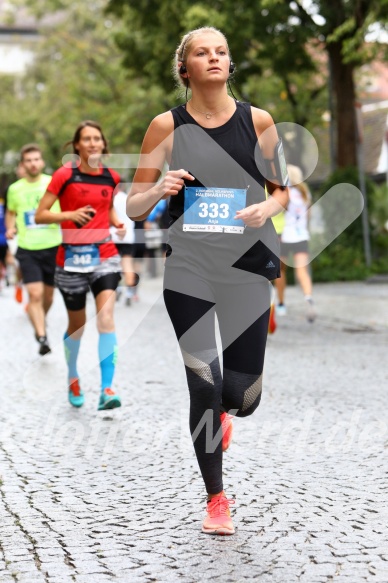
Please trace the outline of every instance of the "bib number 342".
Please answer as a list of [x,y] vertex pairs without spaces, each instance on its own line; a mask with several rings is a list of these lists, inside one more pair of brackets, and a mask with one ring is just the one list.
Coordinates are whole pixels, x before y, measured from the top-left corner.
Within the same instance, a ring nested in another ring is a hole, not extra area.
[[68,245],[65,249],[65,257],[64,270],[69,271],[78,272],[82,273],[94,271],[96,267],[100,264],[99,250],[97,245],[93,244],[88,245],[82,245],[78,246]]

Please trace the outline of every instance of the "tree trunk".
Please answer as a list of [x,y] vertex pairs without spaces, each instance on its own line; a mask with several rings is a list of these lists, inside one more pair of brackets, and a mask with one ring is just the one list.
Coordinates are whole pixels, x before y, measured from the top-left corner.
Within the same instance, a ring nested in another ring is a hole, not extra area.
[[342,59],[341,50],[342,44],[333,42],[327,45],[327,49],[330,62],[334,96],[334,122],[336,126],[336,163],[337,167],[342,168],[349,166],[357,167],[357,150],[356,146],[357,134],[355,107],[356,95],[355,97],[354,68],[353,64],[343,64]]

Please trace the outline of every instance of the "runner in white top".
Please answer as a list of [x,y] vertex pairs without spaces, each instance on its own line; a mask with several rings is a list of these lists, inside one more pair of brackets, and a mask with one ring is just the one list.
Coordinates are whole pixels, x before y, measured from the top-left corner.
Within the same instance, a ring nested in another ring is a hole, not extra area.
[[[310,237],[308,229],[308,209],[311,203],[311,197],[310,193],[307,189],[304,196],[298,186],[290,186],[290,200],[285,215],[285,223],[281,237],[281,241],[284,243],[298,243],[302,241],[308,241]],[[307,201],[303,197],[307,195]]]
[[300,168],[296,166],[288,165],[288,172],[291,186],[289,189],[289,202],[285,215],[285,222],[283,231],[281,235],[281,277],[278,281],[277,289],[278,299],[277,313],[279,316],[287,314],[284,300],[286,284],[287,283],[286,274],[287,267],[286,262],[289,256],[292,255],[296,278],[301,287],[305,297],[306,303],[306,317],[309,322],[314,322],[316,315],[312,298],[312,282],[308,267],[309,260],[308,249],[308,243],[310,236],[308,227],[309,213],[309,208],[311,204],[311,195],[306,184],[303,181],[303,176]]
[[[117,229],[111,227],[111,233],[112,239],[116,246],[121,257],[122,272],[125,288],[125,305],[130,306],[135,292],[137,283],[139,279],[135,272],[133,256],[134,232],[134,222],[126,215],[126,205],[127,195],[124,191],[119,191],[114,195],[113,204],[117,215],[126,228],[126,232],[125,236],[120,238],[117,234]],[[120,284],[116,291],[116,300],[119,301],[124,287]]]

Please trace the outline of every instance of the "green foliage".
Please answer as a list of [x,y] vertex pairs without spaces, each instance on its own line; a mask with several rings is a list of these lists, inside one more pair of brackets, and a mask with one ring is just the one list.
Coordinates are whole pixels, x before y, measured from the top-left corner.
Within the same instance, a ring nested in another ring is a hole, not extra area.
[[[388,219],[388,193],[386,187],[377,187],[370,179],[366,177],[366,191],[368,203],[368,210],[373,258],[371,269],[366,268],[364,252],[362,221],[361,215],[327,247],[313,262],[314,281],[330,281],[363,279],[372,273],[388,273],[388,233],[385,229],[385,223]],[[338,170],[332,174],[321,188],[321,196],[336,184],[347,183],[359,187],[358,169],[349,167],[345,169]],[[336,209],[326,205],[324,219],[325,223],[330,225],[336,221]]]
[[[0,128],[0,156],[7,159],[13,158],[7,152],[17,152],[24,143],[34,140],[42,145],[48,167],[53,169],[60,165],[62,157],[68,150],[64,150],[63,145],[72,138],[76,126],[82,119],[93,119],[101,123],[113,152],[137,152],[143,136],[152,116],[160,112],[160,105],[164,98],[162,91],[159,87],[150,87],[145,77],[122,67],[122,55],[114,40],[114,33],[121,30],[121,22],[104,14],[106,0],[94,0],[93,9],[83,4],[62,0],[60,6],[67,9],[57,17],[56,23],[41,31],[41,40],[35,47],[36,59],[23,78],[15,80],[8,77],[0,77],[0,91],[2,95],[0,106],[0,115],[3,121]],[[37,8],[55,9],[59,4],[52,0],[42,0]],[[129,170],[118,170],[125,176]]]
[[379,273],[383,272],[388,273],[388,186],[385,184],[379,186],[375,186],[370,201],[370,216],[371,232],[373,243],[373,250],[374,260],[373,271]]
[[386,227],[388,220],[388,184],[383,184],[379,186],[375,185],[373,191],[370,201],[370,220],[373,232],[375,235],[382,234],[386,234],[388,240],[388,232]]
[[[253,74],[260,74],[263,69],[259,59],[272,58],[272,71],[278,67],[292,72],[304,67],[314,68],[311,59],[302,46],[307,36],[301,28],[297,33],[286,23],[294,11],[286,4],[272,6],[271,11],[261,7],[261,3],[252,4],[251,0],[204,0],[194,3],[187,0],[176,0],[173,4],[165,2],[155,2],[151,0],[128,4],[125,0],[111,0],[108,4],[109,9],[127,23],[126,30],[116,36],[117,41],[125,56],[124,62],[127,67],[146,71],[154,82],[160,84],[169,92],[174,88],[170,72],[175,50],[182,36],[189,30],[203,26],[214,26],[221,29],[227,36],[234,61],[238,64],[237,83],[242,84]],[[293,48],[290,52],[290,42]]]
[[346,281],[365,279],[368,276],[369,272],[365,264],[365,260],[363,250],[359,248],[354,248],[341,236],[312,261],[313,280],[317,282]]
[[223,30],[227,24],[226,19],[227,21],[226,15],[220,12],[215,9],[210,7],[208,8],[201,4],[194,4],[189,6],[186,13],[186,24],[189,29],[194,29],[205,25],[206,24],[211,23],[216,28]]
[[2,121],[0,128],[0,164],[7,173],[14,164],[14,155],[26,141],[37,141],[42,144],[49,167],[57,167],[64,153],[63,144],[71,138],[75,127],[82,119],[91,118],[101,122],[109,140],[111,150],[117,152],[137,152],[148,124],[155,115],[177,104],[178,97],[171,73],[171,66],[177,44],[184,33],[193,28],[210,25],[222,29],[228,38],[233,59],[238,64],[235,79],[238,96],[270,111],[276,121],[293,121],[311,130],[321,124],[322,114],[327,108],[327,84],[324,61],[320,56],[329,40],[341,42],[343,59],[358,63],[371,56],[363,53],[362,43],[367,26],[376,21],[383,25],[387,23],[388,0],[340,0],[334,3],[330,0],[312,0],[310,4],[283,0],[199,0],[176,0],[172,3],[164,0],[95,0],[90,4],[64,0],[13,0],[13,5],[28,6],[38,16],[55,15],[50,26],[41,30],[42,40],[35,47],[37,58],[25,77],[16,79],[7,75],[0,76],[0,114]]
[[[359,189],[359,177],[357,168],[349,167],[343,169],[339,169],[330,175],[321,188],[321,195],[322,195],[336,185],[343,183],[351,184]],[[354,248],[363,248],[362,221],[360,216],[355,220],[349,226],[332,244],[341,243],[348,244]],[[331,205],[325,205],[324,213],[325,211],[324,219],[325,223],[329,225],[335,223],[337,219],[337,209]],[[371,180],[367,178],[366,183],[367,199],[369,199],[370,195],[374,188],[374,184]]]

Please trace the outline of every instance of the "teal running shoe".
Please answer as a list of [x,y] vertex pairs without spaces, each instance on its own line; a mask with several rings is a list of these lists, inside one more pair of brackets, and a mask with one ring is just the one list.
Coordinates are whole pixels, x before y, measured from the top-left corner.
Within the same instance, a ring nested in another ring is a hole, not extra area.
[[84,394],[81,390],[79,384],[79,378],[75,378],[70,380],[69,385],[69,391],[68,395],[69,401],[72,406],[77,408],[81,407],[84,403]]
[[119,396],[114,393],[114,391],[109,388],[105,388],[101,393],[98,408],[98,410],[107,410],[117,408],[121,406],[121,400]]

